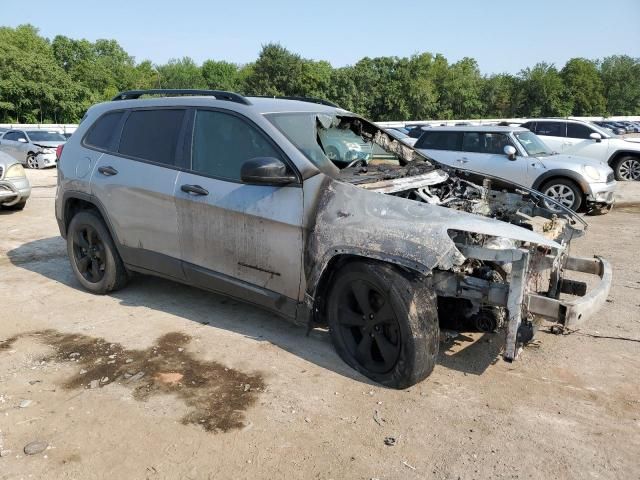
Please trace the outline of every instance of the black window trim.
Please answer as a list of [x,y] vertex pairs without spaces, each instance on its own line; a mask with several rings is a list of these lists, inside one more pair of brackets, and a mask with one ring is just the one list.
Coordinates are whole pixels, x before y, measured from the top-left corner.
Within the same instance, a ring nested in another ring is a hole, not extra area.
[[190,131],[187,136],[190,137],[190,141],[185,142],[185,148],[184,153],[187,160],[185,171],[194,175],[200,176],[217,180],[244,185],[251,185],[239,180],[233,179],[226,177],[212,175],[197,171],[192,169],[192,163],[195,128],[195,121],[197,110],[206,111],[214,111],[235,116],[245,122],[259,131],[281,156],[281,160],[290,168],[297,178],[297,182],[285,185],[285,187],[302,187],[302,176],[295,165],[278,144],[262,128],[249,118],[238,112],[218,107],[202,106],[191,107],[190,123],[189,127]]
[[[103,112],[92,124],[84,135],[81,141],[81,145],[85,148],[107,154],[122,158],[179,171],[186,171],[185,164],[184,148],[183,147],[185,131],[185,125],[189,112],[190,108],[183,106],[150,106],[148,107],[113,109]],[[136,111],[146,111],[149,110],[183,110],[184,114],[176,143],[176,149],[175,154],[176,160],[176,164],[172,165],[125,154],[118,152],[124,126],[130,114]],[[120,120],[117,127],[117,134],[112,141],[111,149],[105,149],[85,143],[87,136],[101,118],[106,115],[114,112],[125,112]]]

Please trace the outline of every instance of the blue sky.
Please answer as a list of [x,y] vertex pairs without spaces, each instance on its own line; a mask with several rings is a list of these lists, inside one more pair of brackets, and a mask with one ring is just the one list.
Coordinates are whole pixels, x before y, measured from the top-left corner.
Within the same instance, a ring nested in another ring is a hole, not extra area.
[[148,59],[161,64],[171,58],[189,56],[199,63],[208,58],[243,63],[254,61],[264,43],[277,42],[306,58],[329,60],[335,67],[352,64],[365,56],[405,56],[424,51],[444,54],[451,62],[467,56],[476,58],[483,73],[517,72],[540,61],[547,61],[561,67],[568,58],[576,57],[599,58],[613,54],[625,54],[640,58],[640,0],[597,0],[479,1],[463,0],[339,1],[331,0],[307,2],[303,0],[243,1],[224,1],[185,0],[164,3],[158,0],[61,1],[32,0],[3,6],[0,25],[11,26],[30,23],[40,28],[41,34],[51,38],[58,34],[87,39],[114,38],[138,60]]

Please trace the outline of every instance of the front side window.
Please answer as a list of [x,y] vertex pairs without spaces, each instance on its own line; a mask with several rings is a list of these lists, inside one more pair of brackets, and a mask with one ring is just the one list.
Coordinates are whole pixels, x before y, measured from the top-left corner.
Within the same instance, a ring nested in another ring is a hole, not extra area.
[[241,170],[242,164],[251,159],[259,157],[272,157],[282,160],[282,156],[278,151],[259,130],[237,116],[217,111],[198,110],[196,116],[193,137],[192,162],[192,170],[209,176],[218,177],[235,181],[241,181]]
[[566,122],[537,122],[536,134],[545,136],[566,137]]
[[12,131],[6,133],[3,137],[4,140],[17,141],[22,138],[22,139],[26,140],[25,136],[22,132]]
[[567,123],[567,137],[571,138],[582,139],[590,139],[591,132],[592,134],[595,131],[585,125],[574,123]]
[[132,111],[126,121],[121,137],[118,152],[124,155],[166,165],[176,165],[176,158],[177,142],[185,111],[181,109],[158,109],[156,110],[146,110]]
[[463,133],[461,132],[441,131],[425,132],[415,144],[415,148],[422,149],[445,150],[460,151],[461,148]]

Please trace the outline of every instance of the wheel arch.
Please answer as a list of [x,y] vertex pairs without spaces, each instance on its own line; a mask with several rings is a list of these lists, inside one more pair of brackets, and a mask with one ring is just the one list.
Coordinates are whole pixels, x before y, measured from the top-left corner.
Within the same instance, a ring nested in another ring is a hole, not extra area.
[[67,191],[63,196],[63,201],[62,218],[60,224],[61,235],[66,239],[69,225],[74,215],[79,212],[88,210],[96,212],[104,222],[114,242],[116,249],[120,250],[120,244],[104,207],[100,201],[95,197],[87,193],[75,191]]
[[345,266],[350,263],[361,261],[367,261],[390,265],[396,267],[407,275],[413,275],[418,276],[426,274],[426,269],[422,266],[418,265],[413,262],[397,257],[386,257],[356,250],[351,251],[336,251],[326,263],[317,276],[317,281],[313,282],[307,292],[313,299],[313,320],[315,324],[323,325],[327,323],[325,318],[326,300],[333,280],[338,271]]
[[588,194],[589,190],[588,184],[585,181],[579,174],[570,170],[555,169],[544,173],[537,178],[532,186],[533,189],[538,190],[545,184],[552,180],[568,180],[576,184],[580,189],[583,195]]
[[640,159],[640,151],[628,150],[617,150],[609,157],[608,164],[612,169],[616,162],[621,158],[627,156],[631,156]]

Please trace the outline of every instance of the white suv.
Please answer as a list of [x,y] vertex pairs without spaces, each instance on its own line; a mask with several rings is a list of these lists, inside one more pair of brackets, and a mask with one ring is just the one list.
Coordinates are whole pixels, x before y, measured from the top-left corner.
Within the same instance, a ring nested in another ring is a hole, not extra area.
[[616,136],[596,125],[588,122],[577,120],[551,118],[549,119],[532,119],[521,125],[542,137],[547,145],[557,152],[588,157],[605,162],[613,169],[617,180],[640,180],[640,138]]

